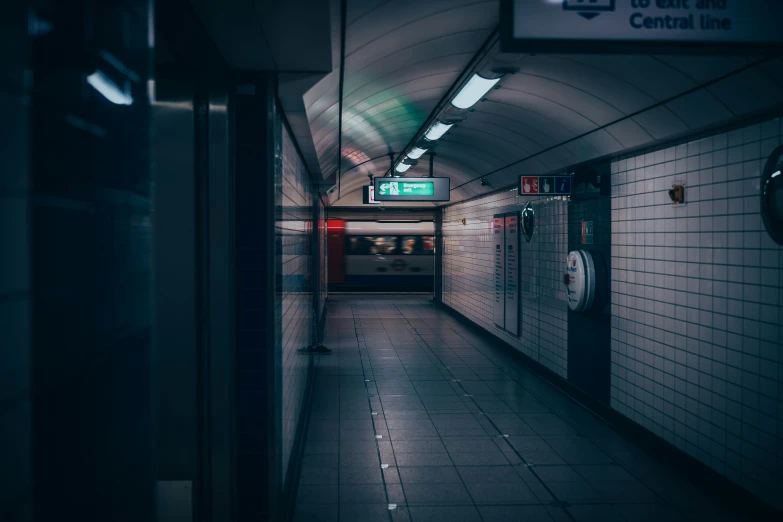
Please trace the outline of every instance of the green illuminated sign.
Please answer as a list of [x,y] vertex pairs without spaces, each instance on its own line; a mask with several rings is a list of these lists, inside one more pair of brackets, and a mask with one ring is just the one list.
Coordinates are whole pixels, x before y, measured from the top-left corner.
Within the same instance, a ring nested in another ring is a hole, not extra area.
[[406,181],[383,181],[378,184],[378,194],[381,196],[434,196],[434,182],[428,181],[418,181],[414,182]]

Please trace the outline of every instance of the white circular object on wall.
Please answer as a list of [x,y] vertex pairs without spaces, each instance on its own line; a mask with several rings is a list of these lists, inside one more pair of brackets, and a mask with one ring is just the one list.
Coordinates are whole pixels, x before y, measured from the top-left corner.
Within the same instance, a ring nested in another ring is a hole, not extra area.
[[590,253],[584,250],[579,250],[570,252],[567,259],[567,265],[565,278],[569,308],[575,312],[584,312],[590,310],[595,302],[596,280],[595,264]]

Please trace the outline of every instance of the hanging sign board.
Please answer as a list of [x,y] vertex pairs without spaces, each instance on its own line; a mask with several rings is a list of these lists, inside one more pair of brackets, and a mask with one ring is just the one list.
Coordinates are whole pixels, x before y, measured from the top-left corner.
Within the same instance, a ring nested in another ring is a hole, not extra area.
[[429,177],[423,178],[395,177],[374,178],[375,201],[450,201],[450,177]]
[[373,185],[363,186],[363,204],[380,204],[381,202],[375,200],[374,196],[375,192],[375,188]]
[[513,335],[519,335],[519,226],[520,216],[519,212],[505,213],[505,329]]
[[503,52],[563,53],[572,54],[590,53],[613,54],[744,54],[753,51],[769,54],[779,54],[783,48],[783,33],[780,29],[780,21],[783,17],[783,2],[776,0],[501,0],[501,43]]
[[571,176],[526,176],[522,175],[520,178],[519,195],[549,195],[554,196],[571,194],[572,181]]
[[506,278],[505,263],[505,214],[496,214],[493,219],[494,263],[495,284],[494,291],[493,316],[495,325],[505,329],[505,306],[506,302],[505,295]]

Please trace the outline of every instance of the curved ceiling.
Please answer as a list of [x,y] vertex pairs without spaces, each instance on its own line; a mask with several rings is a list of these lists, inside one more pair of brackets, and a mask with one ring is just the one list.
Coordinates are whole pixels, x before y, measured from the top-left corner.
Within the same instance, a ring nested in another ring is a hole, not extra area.
[[[436,143],[435,175],[451,177],[452,202],[515,184],[520,173],[543,174],[630,149],[670,140],[783,105],[783,58],[763,60],[741,57],[703,57],[544,55],[509,56],[497,54],[498,60],[514,60],[520,72],[507,76],[460,122]],[[327,179],[340,169],[338,205],[360,205],[360,189],[369,174],[382,175],[390,168],[389,155],[402,152],[497,28],[499,8],[498,1],[432,0],[375,2],[348,0],[345,50],[341,137],[339,133],[339,69],[332,72],[307,92],[303,98],[321,173]],[[405,175],[427,175],[429,158],[425,155]],[[481,177],[490,183],[481,187]]]

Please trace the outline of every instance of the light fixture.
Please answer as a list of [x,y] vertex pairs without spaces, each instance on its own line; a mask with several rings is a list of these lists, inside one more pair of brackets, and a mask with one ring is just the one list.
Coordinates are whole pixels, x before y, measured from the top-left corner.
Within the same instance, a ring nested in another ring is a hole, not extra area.
[[422,148],[414,146],[412,150],[409,152],[407,156],[412,159],[417,159],[421,157],[427,150],[427,149]]
[[454,125],[452,124],[447,124],[436,120],[436,123],[432,125],[425,135],[425,139],[432,141],[438,140],[441,137]]
[[472,78],[466,83],[452,101],[452,105],[460,109],[465,109],[469,108],[479,101],[501,78],[489,79],[484,78],[475,73]]
[[126,89],[121,89],[109,78],[101,70],[97,70],[88,76],[86,82],[90,85],[110,102],[119,105],[130,105],[134,102],[130,92],[130,88],[126,82]]
[[770,178],[774,178],[778,177],[781,173],[780,169],[770,176]]
[[407,171],[411,166],[411,165],[404,163],[400,162],[397,166],[395,170],[402,173]]

